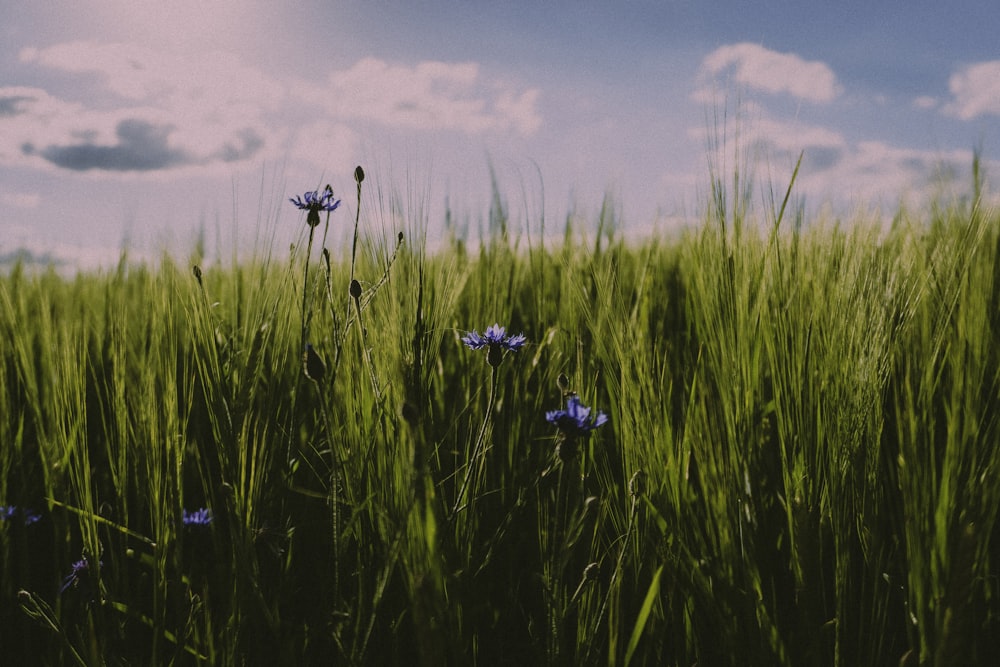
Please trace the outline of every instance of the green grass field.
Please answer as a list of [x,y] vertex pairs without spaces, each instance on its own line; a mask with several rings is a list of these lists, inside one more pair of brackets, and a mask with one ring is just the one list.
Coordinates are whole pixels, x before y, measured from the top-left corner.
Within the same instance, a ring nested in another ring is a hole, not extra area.
[[[367,206],[358,181],[360,222],[344,209],[326,213],[296,247],[225,266],[170,260],[67,279],[18,267],[0,280],[0,653],[3,664],[688,665],[987,665],[1000,651],[1000,214],[979,208],[979,175],[969,199],[902,212],[888,228],[873,220],[804,219],[780,200],[752,206],[746,185],[715,178],[709,209],[699,227],[630,244],[607,209],[587,236],[569,227],[558,245],[514,232],[498,196],[484,242],[429,251],[421,237],[426,223]],[[588,434],[553,425],[546,413],[567,408],[571,393],[610,420]],[[461,338],[496,323],[528,338],[521,349],[470,349]],[[358,229],[357,243],[330,256],[323,241],[326,225]]]

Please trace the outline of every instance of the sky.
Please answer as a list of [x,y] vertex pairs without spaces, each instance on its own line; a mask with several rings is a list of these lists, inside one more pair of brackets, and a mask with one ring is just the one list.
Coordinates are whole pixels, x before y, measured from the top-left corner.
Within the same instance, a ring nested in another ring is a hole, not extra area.
[[568,216],[593,221],[609,200],[625,234],[636,236],[696,219],[705,210],[712,166],[727,175],[736,167],[755,177],[755,197],[784,191],[799,156],[803,157],[794,190],[798,204],[847,218],[862,210],[886,213],[970,190],[973,151],[981,153],[987,177],[1000,172],[1000,51],[995,36],[1000,8],[994,1],[913,2],[894,10],[868,0],[836,3],[669,0],[482,2],[477,0],[393,1],[127,0],[4,0],[0,5],[0,262],[14,254],[75,267],[113,266],[124,247],[135,257],[191,252],[199,235],[210,249],[271,247],[301,237],[304,218],[286,199],[329,183],[343,202],[338,230],[350,229],[355,209],[354,166],[366,168],[361,220],[372,233],[396,234],[424,219],[431,239],[443,233],[446,208],[459,233],[477,234],[487,219],[494,179],[515,223],[527,229],[560,228]]

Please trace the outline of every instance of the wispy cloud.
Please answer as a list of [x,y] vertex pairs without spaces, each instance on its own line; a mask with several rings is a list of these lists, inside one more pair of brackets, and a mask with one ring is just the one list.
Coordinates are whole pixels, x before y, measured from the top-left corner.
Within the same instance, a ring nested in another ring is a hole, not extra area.
[[245,65],[233,54],[223,51],[216,51],[192,57],[184,57],[130,43],[104,43],[88,41],[75,41],[42,48],[23,48],[19,55],[22,63],[33,64],[65,72],[94,75],[106,90],[125,99],[151,104],[170,109],[185,109],[217,113],[223,110],[239,110],[241,105],[251,104],[255,107],[277,107],[286,95],[286,85],[265,75],[258,69]]
[[949,80],[949,87],[953,99],[943,107],[944,113],[955,116],[963,120],[969,120],[984,115],[1000,115],[1000,59],[965,66],[952,74]]
[[361,60],[347,70],[332,72],[329,77],[330,88],[322,91],[324,104],[336,117],[344,119],[364,119],[398,127],[418,129],[445,129],[477,134],[492,130],[513,130],[526,136],[538,129],[542,121],[536,107],[539,91],[533,88],[517,90],[499,83],[483,80],[476,62],[450,63],[427,61],[411,66],[390,64],[382,60],[369,57]]
[[808,61],[795,54],[777,52],[752,43],[740,43],[719,47],[703,59],[699,75],[700,83],[694,95],[695,101],[712,102],[713,86],[723,74],[728,74],[734,82],[756,90],[772,94],[786,94],[809,102],[826,103],[835,99],[842,90],[832,69],[825,63],[818,61]]

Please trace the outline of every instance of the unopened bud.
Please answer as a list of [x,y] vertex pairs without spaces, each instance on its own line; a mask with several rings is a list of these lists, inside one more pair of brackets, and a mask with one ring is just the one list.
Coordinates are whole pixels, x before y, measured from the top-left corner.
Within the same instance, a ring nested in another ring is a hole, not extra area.
[[352,298],[357,299],[361,298],[362,292],[362,288],[360,283],[356,279],[352,279],[350,284],[349,291]]
[[320,382],[325,375],[326,369],[325,363],[315,349],[310,343],[306,343],[305,350],[303,354],[303,371],[307,378],[316,382]]

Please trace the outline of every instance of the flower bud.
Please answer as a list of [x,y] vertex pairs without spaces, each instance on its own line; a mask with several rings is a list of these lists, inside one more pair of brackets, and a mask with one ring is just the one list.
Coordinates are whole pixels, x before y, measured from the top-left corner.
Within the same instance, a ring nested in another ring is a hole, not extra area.
[[325,363],[315,349],[310,343],[306,343],[305,350],[303,354],[303,371],[307,378],[316,382],[320,382],[325,375],[326,369]]

